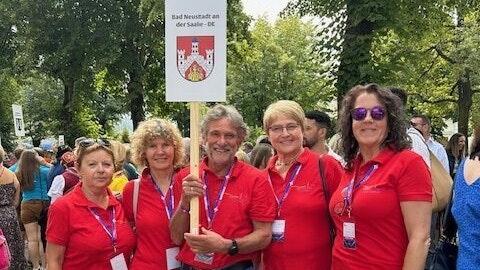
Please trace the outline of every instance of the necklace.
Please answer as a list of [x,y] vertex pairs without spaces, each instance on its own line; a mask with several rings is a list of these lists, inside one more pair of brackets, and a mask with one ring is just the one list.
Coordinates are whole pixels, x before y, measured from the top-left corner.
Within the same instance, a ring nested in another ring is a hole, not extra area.
[[5,170],[5,167],[4,166],[0,166],[2,167],[2,172],[0,173],[0,177],[2,177]]

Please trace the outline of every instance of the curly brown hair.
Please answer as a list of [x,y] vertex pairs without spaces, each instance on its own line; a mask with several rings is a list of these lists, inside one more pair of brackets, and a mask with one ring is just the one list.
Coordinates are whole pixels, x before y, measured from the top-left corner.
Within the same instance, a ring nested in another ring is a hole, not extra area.
[[174,145],[174,157],[173,164],[175,168],[179,168],[183,166],[184,147],[181,134],[176,125],[172,121],[159,118],[151,118],[153,119],[146,120],[140,123],[138,127],[133,133],[131,137],[131,150],[133,162],[140,167],[149,166],[145,156],[145,152],[149,144],[157,138],[160,138]]
[[356,100],[361,94],[366,93],[375,95],[386,110],[388,115],[387,118],[388,134],[382,145],[384,147],[388,147],[396,151],[400,151],[411,147],[410,141],[406,131],[407,131],[405,112],[400,98],[391,92],[382,88],[378,84],[371,84],[354,86],[344,97],[342,104],[342,108],[339,115],[339,132],[341,133],[342,141],[342,147],[347,169],[352,169],[352,162],[358,153],[359,145],[353,133],[351,112],[354,108]]

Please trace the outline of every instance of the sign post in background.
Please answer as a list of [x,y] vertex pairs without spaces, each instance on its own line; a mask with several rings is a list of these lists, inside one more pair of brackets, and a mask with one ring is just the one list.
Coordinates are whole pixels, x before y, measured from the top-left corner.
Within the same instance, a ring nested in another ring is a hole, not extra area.
[[25,136],[25,128],[23,116],[22,108],[20,105],[12,104],[13,120],[14,121],[15,135],[21,137]]
[[[192,0],[165,0],[165,33],[166,101],[173,102],[191,102],[190,111],[190,136],[191,140],[190,155],[190,172],[198,177],[199,169],[199,144],[200,134],[199,130],[200,116],[200,102],[221,102],[226,100],[226,27],[227,5],[226,0],[206,0],[202,1]],[[199,234],[199,202],[197,197],[190,201],[190,232]]]

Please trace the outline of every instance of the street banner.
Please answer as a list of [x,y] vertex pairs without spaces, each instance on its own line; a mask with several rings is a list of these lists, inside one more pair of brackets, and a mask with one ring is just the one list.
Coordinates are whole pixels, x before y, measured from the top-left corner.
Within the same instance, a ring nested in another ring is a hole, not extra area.
[[15,135],[20,137],[25,136],[25,129],[23,115],[22,108],[20,105],[12,104],[13,119],[14,123]]
[[58,146],[66,145],[65,144],[65,140],[64,135],[59,135],[58,142]]
[[181,102],[188,102],[192,101],[203,102],[217,102],[226,100],[226,11],[227,5],[225,0],[208,0],[204,1],[186,0],[165,0],[165,27],[166,35],[165,39],[166,97],[166,101]]

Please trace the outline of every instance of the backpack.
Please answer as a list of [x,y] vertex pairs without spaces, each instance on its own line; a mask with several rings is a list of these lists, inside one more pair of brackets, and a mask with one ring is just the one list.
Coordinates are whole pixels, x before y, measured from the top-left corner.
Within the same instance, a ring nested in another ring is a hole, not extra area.
[[3,233],[1,229],[0,230],[0,270],[8,270],[10,266],[11,258],[11,256],[9,248],[7,243],[6,238]]

